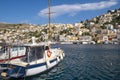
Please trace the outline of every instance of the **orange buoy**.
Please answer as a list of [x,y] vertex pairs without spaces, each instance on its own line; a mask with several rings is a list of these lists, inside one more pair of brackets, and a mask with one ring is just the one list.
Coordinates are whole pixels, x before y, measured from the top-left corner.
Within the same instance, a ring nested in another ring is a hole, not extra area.
[[51,53],[49,49],[47,52],[47,56],[50,57],[51,55]]

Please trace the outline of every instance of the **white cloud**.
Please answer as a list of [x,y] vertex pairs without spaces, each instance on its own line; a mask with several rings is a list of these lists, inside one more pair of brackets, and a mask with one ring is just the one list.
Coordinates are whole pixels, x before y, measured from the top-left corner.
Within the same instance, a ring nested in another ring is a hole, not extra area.
[[[61,15],[68,14],[69,16],[73,16],[77,14],[77,12],[85,10],[95,10],[107,8],[113,6],[117,4],[117,1],[113,0],[108,0],[110,1],[104,1],[93,3],[79,4],[73,4],[69,5],[65,4],[63,5],[51,6],[51,12],[56,12],[52,14],[52,17],[56,17]],[[48,8],[42,10],[37,14],[42,17],[47,16],[46,12],[47,14],[48,12]]]

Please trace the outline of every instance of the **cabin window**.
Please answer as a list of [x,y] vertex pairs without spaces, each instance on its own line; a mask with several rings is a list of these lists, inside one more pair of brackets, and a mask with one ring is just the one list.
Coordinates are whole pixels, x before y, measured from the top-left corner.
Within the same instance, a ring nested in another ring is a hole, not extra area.
[[0,46],[0,53],[5,53],[6,50],[7,52],[7,47],[3,46]]
[[20,50],[24,50],[24,47],[20,47]]
[[0,52],[1,52],[3,48],[0,46]]
[[24,50],[24,47],[12,47],[12,51]]
[[42,46],[38,47],[32,47],[30,48],[29,59],[30,63],[32,61],[34,61],[38,59],[43,58],[44,51],[44,47]]
[[13,47],[12,50],[13,51],[17,51],[19,49],[17,47]]

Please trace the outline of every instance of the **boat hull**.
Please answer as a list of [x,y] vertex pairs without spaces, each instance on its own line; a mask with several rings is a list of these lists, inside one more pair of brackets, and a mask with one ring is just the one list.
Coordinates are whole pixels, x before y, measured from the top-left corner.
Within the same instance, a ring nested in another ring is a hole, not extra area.
[[[59,55],[59,60],[56,58],[49,60],[49,64],[48,65],[47,61],[45,61],[41,63],[34,64],[30,65],[28,65],[25,67],[16,65],[8,64],[0,64],[1,69],[0,70],[0,74],[2,75],[0,75],[3,79],[3,77],[6,78],[20,78],[27,77],[39,74],[44,72],[52,68],[58,64],[60,62],[61,62],[62,59],[61,59]],[[12,67],[8,68],[6,67],[11,66],[13,67],[11,68]]]
[[57,57],[56,59],[50,60],[50,62],[49,67],[46,62],[41,63],[33,65],[28,66],[26,70],[26,76],[32,76],[38,74],[39,74],[46,71],[50,69],[59,63],[61,61],[57,61]]

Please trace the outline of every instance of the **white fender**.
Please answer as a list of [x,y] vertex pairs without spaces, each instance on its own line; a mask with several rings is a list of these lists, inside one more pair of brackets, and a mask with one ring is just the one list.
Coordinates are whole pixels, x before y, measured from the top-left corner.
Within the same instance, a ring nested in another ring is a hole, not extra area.
[[65,57],[65,55],[63,51],[62,52],[63,57]]
[[50,66],[50,59],[47,55],[47,51],[46,50],[45,55],[46,65],[48,69]]
[[47,68],[51,67],[50,66],[50,61],[48,59],[46,62]]
[[61,60],[63,60],[63,56],[61,52],[60,56]]
[[63,60],[63,52],[60,48],[59,50],[59,55],[61,60]]
[[59,63],[60,60],[58,56],[57,55],[57,60]]

